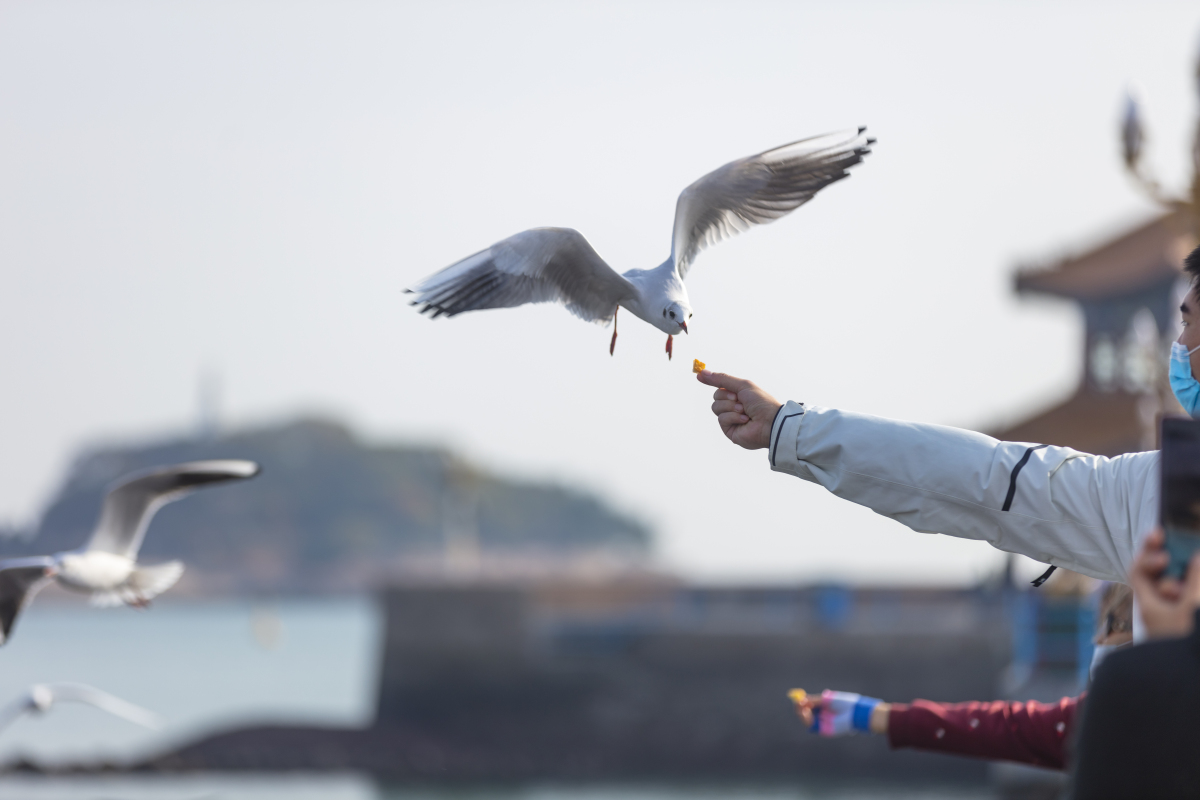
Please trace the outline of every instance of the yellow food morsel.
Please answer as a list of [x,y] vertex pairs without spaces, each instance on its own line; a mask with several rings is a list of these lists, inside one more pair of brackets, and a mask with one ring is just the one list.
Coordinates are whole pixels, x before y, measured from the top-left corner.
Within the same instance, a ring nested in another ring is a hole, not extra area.
[[693,364],[693,373],[697,374],[704,370],[706,365],[702,362],[697,359],[694,359]]
[[807,693],[802,689],[793,689],[788,692],[788,696],[794,703],[799,704],[804,702],[807,697]]

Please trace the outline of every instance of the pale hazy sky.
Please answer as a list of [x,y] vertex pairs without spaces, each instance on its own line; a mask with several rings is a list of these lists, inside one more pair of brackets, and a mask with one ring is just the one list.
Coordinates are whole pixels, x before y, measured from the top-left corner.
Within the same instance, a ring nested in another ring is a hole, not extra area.
[[[782,397],[908,419],[983,427],[1014,419],[1068,392],[1076,380],[1081,320],[1064,304],[1018,301],[1010,291],[1013,266],[1067,254],[1152,213],[1120,172],[1115,131],[1125,88],[1137,88],[1149,114],[1151,158],[1165,177],[1181,179],[1197,101],[1191,78],[1200,32],[1196,2],[1154,3],[679,3],[61,2],[0,2],[0,520],[33,518],[84,443],[184,432],[194,427],[200,374],[219,374],[223,424],[237,426],[319,411],[346,419],[371,440],[445,442],[503,473],[585,486],[650,522],[661,535],[663,561],[699,579],[968,581],[998,567],[998,555],[984,544],[920,535],[767,468],[765,455],[728,446],[708,412],[709,392],[690,378],[691,358],[755,380]],[[868,161],[796,214],[703,253],[688,281],[696,317],[668,364],[660,332],[626,317],[615,357],[607,355],[609,333],[552,306],[488,312],[430,323],[405,305],[404,286],[515,231],[544,224],[577,227],[616,269],[655,266],[667,256],[675,197],[686,184],[726,161],[812,134],[864,123],[880,141]]]

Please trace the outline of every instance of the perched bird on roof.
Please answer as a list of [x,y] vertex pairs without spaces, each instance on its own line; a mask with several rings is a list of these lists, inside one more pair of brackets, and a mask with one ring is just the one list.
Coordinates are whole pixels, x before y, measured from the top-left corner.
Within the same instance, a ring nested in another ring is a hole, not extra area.
[[615,317],[621,306],[667,334],[666,353],[671,358],[673,336],[687,332],[692,310],[683,281],[700,251],[753,226],[777,220],[810,200],[819,190],[849,175],[848,169],[863,160],[874,140],[866,137],[862,127],[801,140],[724,165],[684,189],[677,202],[670,257],[657,268],[616,273],[595,251],[580,233],[570,228],[536,228],[513,235],[430,276],[408,292],[417,295],[413,303],[436,318],[475,310],[514,307],[529,303],[558,302],[583,320],[604,324],[615,323],[609,353],[614,352],[617,335]]
[[0,710],[0,729],[6,728],[26,713],[39,714],[46,713],[54,704],[62,702],[76,702],[88,704],[142,726],[154,729],[161,727],[160,719],[152,712],[88,685],[73,683],[57,683],[53,684],[33,684],[21,695]]
[[143,606],[176,583],[183,571],[183,564],[177,560],[153,566],[139,566],[137,556],[151,518],[159,508],[203,487],[252,477],[259,472],[259,466],[250,460],[207,460],[151,469],[124,477],[109,490],[105,498],[100,518],[87,545],[80,549],[46,556],[0,560],[0,645],[7,641],[20,611],[39,590],[52,580],[69,589],[90,594],[92,605],[109,606],[124,604]]

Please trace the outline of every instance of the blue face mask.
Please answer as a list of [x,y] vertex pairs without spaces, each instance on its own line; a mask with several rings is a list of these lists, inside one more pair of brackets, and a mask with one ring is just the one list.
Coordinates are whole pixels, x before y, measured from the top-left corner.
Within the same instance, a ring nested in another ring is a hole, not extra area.
[[1190,357],[1200,346],[1189,351],[1181,342],[1174,342],[1171,347],[1169,370],[1169,380],[1173,393],[1188,414],[1200,419],[1200,384],[1192,374]]

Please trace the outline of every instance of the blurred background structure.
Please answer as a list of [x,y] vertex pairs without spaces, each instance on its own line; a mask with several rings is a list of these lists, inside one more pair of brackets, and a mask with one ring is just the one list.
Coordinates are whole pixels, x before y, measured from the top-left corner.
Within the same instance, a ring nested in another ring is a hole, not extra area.
[[[1045,267],[1025,268],[1016,275],[1016,290],[1023,295],[1043,295],[1070,300],[1077,304],[1085,324],[1079,382],[1075,392],[1067,401],[995,432],[997,438],[1067,445],[1088,453],[1110,455],[1157,448],[1157,422],[1162,413],[1182,414],[1168,384],[1166,366],[1170,345],[1178,336],[1178,308],[1189,286],[1181,275],[1182,259],[1200,243],[1200,113],[1196,113],[1195,132],[1190,148],[1191,168],[1182,193],[1173,196],[1150,170],[1144,150],[1147,136],[1139,105],[1131,94],[1127,100],[1120,136],[1124,166],[1135,185],[1163,210],[1158,216],[1084,253]],[[1200,103],[1200,58],[1195,65],[1195,98]]]
[[[755,454],[732,453],[714,432],[688,368],[691,355],[799,400],[892,416],[998,429],[1071,392],[1078,380],[1079,327],[1073,308],[1019,301],[1009,293],[1011,264],[1083,250],[1162,210],[1135,192],[1118,167],[1112,133],[1124,87],[1135,81],[1155,121],[1145,154],[1166,191],[1180,196],[1193,126],[1195,11],[1183,1],[1130,8],[1119,3],[997,7],[750,4],[732,17],[724,5],[515,6],[257,2],[171,5],[118,0],[102,5],[8,3],[0,13],[0,100],[10,111],[0,133],[0,261],[6,265],[0,347],[9,392],[0,419],[0,522],[24,530],[36,523],[81,443],[170,439],[191,428],[235,431],[313,417],[342,420],[369,443],[404,441],[449,448],[490,472],[592,488],[657,531],[657,556],[668,568],[706,581],[850,580],[966,585],[1002,568],[1002,558],[985,545],[898,535],[894,524],[800,486],[784,491]],[[880,141],[869,164],[796,215],[706,253],[689,284],[699,316],[674,363],[631,329],[628,350],[610,359],[606,336],[551,307],[507,311],[499,328],[478,319],[424,320],[403,305],[403,287],[471,250],[532,225],[569,225],[588,232],[596,249],[619,268],[663,257],[676,193],[713,165],[794,137],[865,123]],[[785,300],[774,312],[755,301],[766,291]]]
[[515,481],[481,472],[446,450],[419,446],[365,445],[345,427],[327,420],[312,419],[239,432],[88,451],[78,458],[36,528],[7,542],[8,553],[58,552],[78,545],[93,528],[105,488],[122,475],[152,466],[239,454],[268,466],[252,490],[217,498],[194,496],[180,514],[172,505],[157,514],[142,556],[151,559],[182,558],[188,566],[179,593],[202,597],[347,594],[406,577],[451,574],[467,578],[591,571],[599,574],[647,567],[652,538],[646,524],[612,510],[594,495],[558,486]]
[[[3,553],[45,552],[79,541],[93,523],[104,484],[132,468],[202,457],[250,457],[265,465],[259,480],[163,509],[143,555],[186,560],[185,580],[148,613],[86,611],[63,593],[44,595],[0,657],[0,692],[43,680],[87,681],[164,715],[168,732],[151,737],[77,711],[15,725],[0,737],[0,759],[33,772],[75,764],[136,764],[147,772],[354,769],[388,781],[477,780],[485,788],[546,779],[583,781],[548,794],[585,796],[592,779],[663,780],[650,794],[665,798],[686,781],[785,782],[790,796],[1031,796],[1030,777],[959,759],[889,751],[880,739],[821,741],[800,731],[783,694],[790,687],[850,689],[891,699],[1053,698],[1080,690],[1090,656],[1091,581],[1059,571],[1040,591],[1025,586],[1043,568],[972,542],[921,536],[767,472],[760,455],[730,451],[685,370],[693,355],[797,400],[973,427],[1010,439],[1063,444],[1108,456],[1152,446],[1155,417],[1174,408],[1162,366],[1177,329],[1180,258],[1196,243],[1200,153],[1192,65],[1200,16],[1189,3],[980,6],[718,4],[599,6],[327,3],[151,4],[0,3],[0,263],[0,356],[10,388],[0,417]],[[706,310],[672,364],[647,340],[608,358],[606,336],[547,308],[514,311],[501,332],[463,319],[431,324],[403,306],[402,287],[463,253],[530,225],[563,224],[590,231],[615,266],[666,255],[660,232],[679,188],[717,162],[800,136],[861,122],[881,139],[871,162],[799,215],[706,254],[690,290]],[[0,797],[90,796],[101,783],[24,778],[0,776]],[[1139,105],[1114,102],[1132,79],[1156,115],[1150,132]],[[361,799],[392,791],[352,781],[323,791]],[[189,795],[188,783],[122,785]],[[250,778],[222,789],[256,796]],[[303,790],[283,778],[265,793]]]
[[563,579],[533,584],[398,586],[383,594],[386,623],[376,716],[370,726],[349,730],[324,727],[255,727],[227,732],[153,759],[142,770],[300,770],[319,763],[326,769],[364,770],[386,781],[583,781],[700,780],[781,781],[868,779],[913,783],[984,781],[986,762],[911,753],[899,758],[866,737],[819,742],[799,726],[785,693],[800,680],[813,687],[844,685],[878,696],[995,697],[1009,647],[1004,592],[989,590],[851,590],[844,587],[763,587],[739,589],[676,586],[664,581],[628,580],[598,584]]

